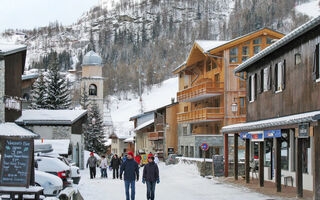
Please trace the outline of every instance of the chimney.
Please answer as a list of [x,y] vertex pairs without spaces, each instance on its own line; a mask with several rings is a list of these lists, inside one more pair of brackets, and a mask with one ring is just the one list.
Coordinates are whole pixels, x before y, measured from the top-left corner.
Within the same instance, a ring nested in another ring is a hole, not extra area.
[[171,100],[172,105],[175,101],[175,98],[173,96],[171,99]]

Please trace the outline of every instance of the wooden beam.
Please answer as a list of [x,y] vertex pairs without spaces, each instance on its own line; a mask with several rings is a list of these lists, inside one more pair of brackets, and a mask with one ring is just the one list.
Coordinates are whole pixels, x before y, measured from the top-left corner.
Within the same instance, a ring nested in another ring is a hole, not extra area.
[[281,192],[281,138],[275,138],[275,169],[275,177],[277,192]]
[[247,139],[245,141],[245,175],[246,183],[249,183],[250,181],[250,162],[249,164],[250,156],[250,141],[251,140]]
[[225,163],[225,177],[228,177],[229,173],[228,175],[229,165],[229,158],[228,160],[229,153],[228,148],[229,150],[228,145],[228,134],[225,134],[224,137],[224,147]]
[[264,142],[259,142],[259,179],[260,187],[264,187]]
[[314,146],[313,153],[313,157],[312,161],[313,167],[313,200],[315,200],[320,199],[320,147],[319,149],[320,143],[320,126],[315,126],[313,130],[314,136],[313,141],[314,143],[313,148]]
[[236,132],[234,135],[234,179],[237,180],[238,180],[238,138],[239,136]]
[[297,197],[299,198],[303,197],[303,181],[302,164],[302,140],[304,140],[300,138],[296,138],[296,189]]

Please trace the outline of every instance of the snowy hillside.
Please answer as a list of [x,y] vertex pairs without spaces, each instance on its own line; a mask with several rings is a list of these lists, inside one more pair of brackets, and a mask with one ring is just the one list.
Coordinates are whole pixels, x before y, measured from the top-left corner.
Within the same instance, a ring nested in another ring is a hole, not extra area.
[[[133,130],[134,126],[133,122],[129,121],[130,117],[140,114],[141,105],[138,97],[132,94],[129,94],[126,99],[119,100],[119,97],[113,95],[110,99],[110,104],[109,108],[111,109],[111,116],[113,121],[114,129],[115,133],[119,136],[129,136],[131,131]],[[152,87],[150,91],[146,92],[142,95],[143,109],[144,112],[153,110],[169,104],[171,103],[171,97],[176,99],[176,95],[178,91],[178,78],[172,78],[165,81],[159,86],[156,85]]]
[[313,18],[319,16],[320,14],[320,7],[319,5],[320,1],[318,0],[311,0],[311,1],[297,6],[296,9],[299,12],[309,16]]

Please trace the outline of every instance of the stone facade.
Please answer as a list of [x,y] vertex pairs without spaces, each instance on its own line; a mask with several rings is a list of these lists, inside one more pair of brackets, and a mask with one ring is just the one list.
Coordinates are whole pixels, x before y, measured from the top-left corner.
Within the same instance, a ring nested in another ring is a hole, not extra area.
[[5,62],[4,60],[0,60],[0,123],[3,122],[4,122],[5,118],[5,104],[4,106],[3,100],[5,93]]
[[187,157],[193,157],[198,158],[202,157],[202,152],[200,149],[201,144],[203,143],[207,143],[210,148],[209,148],[207,157],[211,157],[213,155],[217,154],[222,155],[224,146],[223,137],[222,135],[205,135],[191,134],[191,125],[189,124],[179,124],[178,127],[179,138],[178,143],[178,150],[179,154],[182,154]]

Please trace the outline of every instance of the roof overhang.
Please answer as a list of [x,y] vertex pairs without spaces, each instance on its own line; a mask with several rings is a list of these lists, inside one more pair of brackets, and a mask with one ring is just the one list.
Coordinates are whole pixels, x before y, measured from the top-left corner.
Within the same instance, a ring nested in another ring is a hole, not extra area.
[[273,44],[266,48],[262,51],[255,55],[251,58],[237,67],[235,68],[234,72],[237,73],[244,71],[247,67],[249,67],[255,63],[259,60],[274,52],[280,48],[284,46],[293,40],[297,38],[307,32],[311,30],[320,24],[320,15],[297,28]]
[[243,123],[226,126],[221,129],[222,133],[238,133],[252,131],[260,130],[264,130],[276,127],[287,126],[293,125],[301,123],[308,123],[317,121],[318,118],[320,118],[320,111],[315,111],[311,112],[292,115],[281,117],[263,120]]

